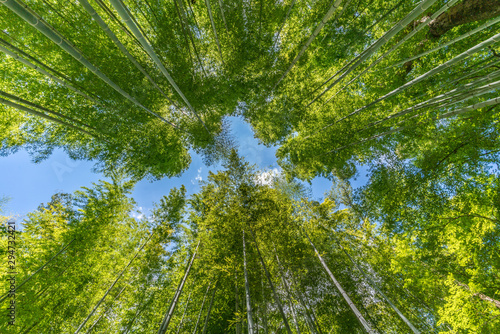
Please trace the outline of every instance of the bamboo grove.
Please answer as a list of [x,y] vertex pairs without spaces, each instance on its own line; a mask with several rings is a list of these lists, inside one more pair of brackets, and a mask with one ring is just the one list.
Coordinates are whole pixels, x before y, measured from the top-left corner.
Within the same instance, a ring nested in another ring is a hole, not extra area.
[[[494,333],[500,331],[499,146],[498,114],[500,1],[496,0],[234,0],[0,0],[0,149],[3,157],[25,148],[38,163],[59,147],[73,159],[96,161],[96,169],[113,178],[72,194],[58,194],[28,216],[18,237],[23,258],[18,290],[19,316],[16,328],[0,327],[2,333],[238,333]],[[223,162],[225,170],[212,175],[199,192],[188,197],[184,188],[173,190],[156,205],[151,217],[134,218],[133,183],[145,178],[153,180],[181,175],[191,164],[190,151],[201,154],[207,163]],[[284,174],[268,185],[257,182],[257,172],[239,156],[225,119],[237,115],[249,123],[262,144],[278,146],[277,157]],[[309,181],[319,175],[333,181],[332,191],[321,203],[310,200],[299,180]],[[353,191],[348,180],[357,175],[362,164],[368,168],[368,183]]]

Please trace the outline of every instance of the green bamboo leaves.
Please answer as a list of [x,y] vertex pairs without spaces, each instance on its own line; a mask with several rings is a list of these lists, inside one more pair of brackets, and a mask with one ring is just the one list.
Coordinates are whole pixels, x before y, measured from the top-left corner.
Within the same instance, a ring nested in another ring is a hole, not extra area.
[[46,24],[41,18],[34,15],[14,0],[4,0],[2,3],[39,31],[69,54],[87,68],[121,95],[133,103],[133,104],[175,128],[178,129],[176,125],[168,121],[156,113],[145,107],[111,80],[95,66],[86,59],[81,53],[59,34]]
[[[316,27],[314,31],[299,52],[290,65],[282,75],[274,86],[273,92],[276,88],[292,69],[302,56],[318,34],[319,34],[321,30],[325,25],[340,5],[343,0],[336,0],[331,6],[321,21]],[[293,3],[291,3],[290,11],[292,9]],[[288,17],[289,12],[286,16]]]
[[185,96],[172,78],[155,52],[152,47],[143,35],[139,28],[136,24],[124,5],[120,0],[110,0],[111,3],[127,26],[138,40],[159,69],[169,82],[173,86],[175,90],[181,97],[191,111],[195,114],[198,119],[203,125],[208,132],[209,132],[206,126],[191,105]]
[[[355,63],[346,70],[331,84],[310,102],[308,106],[312,104],[332,88],[340,81],[371,56],[400,31],[406,27],[411,22],[431,6],[437,0],[423,0],[416,8],[400,21],[380,38],[366,49],[358,56],[345,66],[349,66],[353,62]],[[333,75],[335,76],[340,73],[343,69],[342,69]]]

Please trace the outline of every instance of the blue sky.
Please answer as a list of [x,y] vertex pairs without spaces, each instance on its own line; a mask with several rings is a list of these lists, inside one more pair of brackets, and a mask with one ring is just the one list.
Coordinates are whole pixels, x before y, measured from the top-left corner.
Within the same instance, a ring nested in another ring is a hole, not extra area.
[[[37,164],[32,163],[29,156],[24,150],[7,157],[0,157],[0,196],[8,196],[10,200],[3,209],[5,215],[11,215],[20,219],[28,213],[35,210],[39,204],[48,202],[53,194],[57,192],[71,193],[84,186],[91,186],[92,183],[105,178],[102,175],[92,172],[94,162],[82,161],[72,161],[62,150],[57,150],[46,160]],[[146,212],[152,208],[153,203],[158,201],[174,187],[179,187],[184,184],[189,195],[199,191],[199,179],[206,180],[209,170],[215,172],[220,166],[206,167],[199,156],[192,152],[192,162],[190,167],[182,176],[151,182],[145,180],[138,182],[133,193],[133,197],[141,208]],[[276,162],[275,154],[276,148],[268,148],[258,143],[254,136],[250,126],[239,118],[230,116],[231,130],[238,142],[239,153],[249,162],[255,164],[261,169],[268,169],[279,168]],[[315,199],[320,199],[331,186],[330,180],[317,178],[312,181],[312,194]]]

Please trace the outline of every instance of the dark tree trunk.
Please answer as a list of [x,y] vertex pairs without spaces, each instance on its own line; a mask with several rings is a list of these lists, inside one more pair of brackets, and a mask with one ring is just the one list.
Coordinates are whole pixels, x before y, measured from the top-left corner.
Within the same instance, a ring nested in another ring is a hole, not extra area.
[[451,8],[439,16],[432,22],[429,25],[430,30],[428,31],[431,37],[438,38],[452,28],[468,23],[493,18],[500,15],[500,0],[464,0]]

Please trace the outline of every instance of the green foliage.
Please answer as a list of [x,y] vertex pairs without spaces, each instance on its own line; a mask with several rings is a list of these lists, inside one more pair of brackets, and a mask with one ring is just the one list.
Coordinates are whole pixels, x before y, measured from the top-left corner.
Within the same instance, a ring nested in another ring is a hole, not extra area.
[[[489,333],[500,332],[498,284],[500,184],[499,179],[498,78],[498,14],[500,7],[498,0],[426,1],[369,0],[199,1],[124,1],[125,15],[119,2],[102,1],[6,0],[0,7],[0,154],[4,156],[25,148],[37,163],[48,157],[55,148],[62,148],[74,159],[94,160],[98,169],[112,176],[113,182],[103,182],[71,194],[56,194],[51,201],[26,217],[23,230],[18,233],[19,281],[27,280],[18,292],[18,325],[14,328],[1,324],[0,332],[73,333],[105,295],[105,299],[83,327],[84,331],[154,333],[168,317],[168,332],[243,332],[250,317],[263,332],[285,331],[280,306],[293,332],[333,333],[362,333],[362,321],[379,333],[409,333],[408,321],[421,332]],[[150,217],[133,219],[134,202],[130,197],[133,181],[178,176],[190,166],[189,149],[202,155],[208,165],[220,162],[226,170],[211,174],[198,193],[187,196],[185,187],[174,189],[156,204]],[[259,183],[256,168],[239,158],[226,116],[240,116],[250,123],[263,145],[279,145],[277,156],[284,173],[267,185]],[[333,181],[333,189],[322,203],[308,199],[308,190],[296,179],[309,180],[321,175]],[[360,164],[369,168],[368,183],[355,191],[347,181],[357,174]],[[6,289],[6,271],[2,267],[1,284]],[[9,244],[5,233],[1,238],[2,250]],[[122,20],[129,15],[135,23]]]

